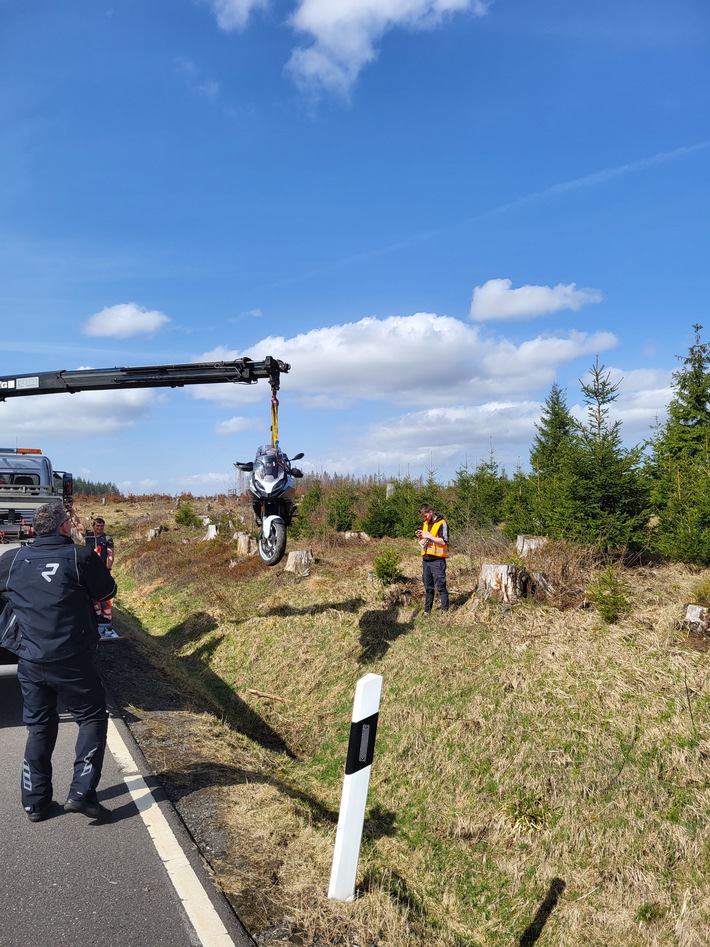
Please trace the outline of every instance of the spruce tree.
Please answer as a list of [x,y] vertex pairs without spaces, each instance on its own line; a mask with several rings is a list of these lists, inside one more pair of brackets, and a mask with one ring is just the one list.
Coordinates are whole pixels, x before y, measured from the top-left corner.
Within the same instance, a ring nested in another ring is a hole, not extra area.
[[559,471],[562,466],[564,452],[572,441],[577,429],[577,425],[566,404],[564,391],[555,381],[545,402],[539,424],[534,425],[537,431],[530,450],[530,465],[538,476],[544,477]]
[[642,451],[640,447],[624,448],[621,436],[621,422],[610,420],[610,406],[618,396],[619,383],[611,384],[611,374],[597,359],[590,371],[591,377],[588,383],[580,382],[587,409],[587,424],[580,426],[578,434],[571,443],[563,458],[560,483],[559,511],[561,535],[577,541],[593,544],[607,552],[621,553],[630,548],[638,548],[644,544],[649,511],[646,484],[641,468]]
[[503,529],[506,536],[513,541],[519,534],[539,534],[542,530],[538,507],[537,486],[538,481],[536,476],[525,473],[521,466],[517,466],[512,479],[508,483],[502,505],[502,512],[504,523]]
[[657,519],[656,545],[660,552],[672,559],[704,565],[710,564],[710,347],[701,341],[702,325],[694,324],[695,339],[681,368],[673,374],[674,393],[669,405],[667,421],[651,441],[651,454],[649,469],[653,484],[652,489],[653,504]]
[[567,407],[564,390],[555,381],[545,402],[539,424],[535,425],[537,432],[532,444],[530,454],[531,476],[533,491],[530,506],[531,519],[525,532],[542,533],[553,538],[562,538],[566,533],[566,519],[562,511],[561,502],[566,492],[566,479],[570,474],[569,456],[578,435],[578,425]]
[[489,459],[480,461],[472,471],[467,462],[458,470],[452,485],[456,500],[452,514],[452,520],[458,531],[469,529],[489,529],[499,523],[503,516],[503,502],[507,488],[507,477],[497,463],[492,447]]

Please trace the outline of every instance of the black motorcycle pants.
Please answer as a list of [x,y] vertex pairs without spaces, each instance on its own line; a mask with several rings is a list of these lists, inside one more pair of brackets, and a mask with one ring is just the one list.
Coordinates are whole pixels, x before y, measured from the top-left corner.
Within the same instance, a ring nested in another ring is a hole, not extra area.
[[52,756],[56,743],[59,725],[58,701],[64,706],[79,727],[76,743],[73,775],[68,794],[69,798],[94,800],[102,769],[107,737],[108,719],[105,692],[94,663],[93,656],[88,652],[81,652],[66,660],[47,662],[32,662],[20,660],[18,664],[18,677],[23,697],[23,719],[28,731],[21,780],[22,803],[27,811],[45,806],[52,800]]

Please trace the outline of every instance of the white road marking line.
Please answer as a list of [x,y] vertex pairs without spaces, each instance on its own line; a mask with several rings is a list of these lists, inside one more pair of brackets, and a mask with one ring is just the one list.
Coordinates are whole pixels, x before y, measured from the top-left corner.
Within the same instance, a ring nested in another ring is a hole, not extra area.
[[234,942],[227,931],[154,798],[113,720],[109,718],[108,745],[115,759],[128,790],[145,824],[179,898],[203,947],[235,947]]

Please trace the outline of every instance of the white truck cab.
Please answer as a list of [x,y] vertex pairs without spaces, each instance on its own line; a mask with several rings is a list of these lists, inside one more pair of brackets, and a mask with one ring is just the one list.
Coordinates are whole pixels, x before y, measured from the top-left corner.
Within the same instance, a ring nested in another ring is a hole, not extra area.
[[0,448],[0,544],[10,541],[20,541],[34,537],[32,523],[36,509],[40,506],[55,499],[68,506],[72,504],[73,480],[72,475],[53,469],[50,459],[37,448]]

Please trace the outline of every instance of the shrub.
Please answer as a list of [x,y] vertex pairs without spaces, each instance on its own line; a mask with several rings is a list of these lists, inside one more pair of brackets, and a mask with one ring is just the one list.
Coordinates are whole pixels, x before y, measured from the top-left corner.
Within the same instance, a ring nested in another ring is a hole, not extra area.
[[591,584],[587,591],[587,598],[596,606],[603,621],[607,623],[613,623],[630,610],[631,606],[630,590],[628,586],[619,576],[614,564],[610,563]]
[[692,590],[692,603],[710,607],[710,577],[697,583]]
[[201,526],[202,522],[201,519],[195,514],[190,504],[186,503],[185,505],[181,505],[175,514],[175,520],[176,524],[191,527]]
[[388,586],[400,581],[403,577],[400,567],[400,557],[396,551],[392,549],[385,549],[374,559],[374,568],[375,574],[378,579],[383,585]]

